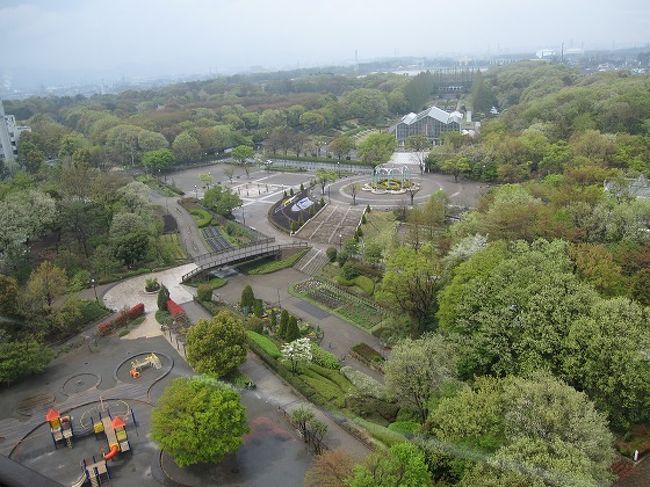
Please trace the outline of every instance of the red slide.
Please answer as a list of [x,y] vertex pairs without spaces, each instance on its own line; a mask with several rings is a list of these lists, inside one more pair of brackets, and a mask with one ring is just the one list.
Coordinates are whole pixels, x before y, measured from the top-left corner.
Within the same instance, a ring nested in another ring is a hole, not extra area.
[[119,452],[120,451],[118,446],[114,444],[110,451],[106,454],[102,455],[105,460],[110,460],[116,456]]

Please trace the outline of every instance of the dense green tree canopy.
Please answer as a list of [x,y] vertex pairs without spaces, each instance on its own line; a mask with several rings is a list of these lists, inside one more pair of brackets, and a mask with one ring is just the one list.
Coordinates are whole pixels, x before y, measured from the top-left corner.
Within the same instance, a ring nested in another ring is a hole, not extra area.
[[429,399],[441,386],[445,382],[456,376],[454,347],[440,335],[425,335],[418,340],[404,339],[392,350],[391,354],[384,367],[386,385],[401,404],[420,415],[422,422],[427,418],[429,410]]
[[408,487],[425,487],[431,485],[431,481],[427,469],[422,452],[415,446],[409,443],[402,443],[392,447],[387,451],[374,454],[367,458],[364,464],[355,467],[353,475],[345,484],[350,487],[389,487],[393,486]]
[[367,122],[381,122],[388,112],[388,107],[385,95],[381,91],[374,89],[363,88],[347,92],[341,99],[341,105],[349,118],[358,118]]
[[[457,393],[439,400],[427,423],[429,439],[421,439],[437,477],[460,480],[460,485],[477,485],[479,473],[487,469],[483,463],[487,460],[490,481],[489,485],[504,485],[501,477],[518,479],[519,475],[533,478],[537,485],[557,485],[547,480],[570,474],[566,463],[574,463],[581,468],[571,474],[577,477],[589,479],[589,485],[600,485],[612,479],[609,469],[613,456],[612,443],[613,439],[603,415],[597,412],[585,395],[549,376],[534,374],[530,380],[512,377],[499,380],[478,379],[472,388],[462,389]],[[516,452],[530,450],[530,469],[520,472],[516,469],[517,461],[524,457]],[[537,471],[534,466],[544,467],[543,471]]]
[[195,377],[176,379],[166,388],[153,411],[151,419],[151,436],[163,451],[170,455],[179,466],[183,467],[199,463],[216,463],[221,461],[225,454],[235,451],[240,447],[243,435],[248,432],[244,407],[240,403],[239,394],[229,386],[208,378]]
[[187,359],[190,364],[198,373],[215,375],[221,377],[233,370],[245,360],[246,354],[246,333],[241,319],[227,311],[221,311],[209,320],[201,320],[189,329],[187,334],[186,351]]
[[186,131],[179,134],[174,140],[172,147],[175,157],[182,162],[191,162],[199,159],[203,153],[200,145],[193,135]]
[[172,167],[175,162],[175,158],[173,152],[166,148],[161,148],[156,150],[152,150],[144,153],[142,159],[143,164],[150,172],[155,173],[160,170],[164,171]]
[[389,160],[396,146],[396,141],[393,135],[388,133],[372,133],[361,142],[358,145],[358,151],[360,159],[366,163],[375,166],[383,164]]
[[27,339],[23,341],[6,341],[0,342],[0,383],[8,385],[25,376],[42,372],[47,366],[52,356],[52,354],[48,347],[33,339]]
[[242,201],[238,194],[235,193],[230,189],[217,184],[204,193],[203,202],[207,207],[212,209],[222,216],[230,217],[232,215],[232,211],[242,205]]
[[[446,301],[451,296],[443,292],[441,296],[441,308],[448,309],[455,308],[454,321],[446,321],[444,313],[440,315],[440,326],[459,336],[468,338],[461,353],[460,364],[461,373],[467,378],[475,374],[494,374],[525,373],[547,368],[555,372],[560,370],[560,355],[570,322],[589,312],[595,301],[597,295],[572,274],[570,261],[566,254],[566,244],[560,241],[551,242],[539,241],[530,246],[522,242],[511,245],[509,258],[505,259],[492,268],[489,274],[472,278],[465,284],[455,305]],[[459,267],[472,266],[474,260],[483,258],[480,251]]]
[[426,244],[418,249],[408,246],[400,246],[387,256],[385,270],[381,290],[377,295],[377,299],[384,302],[390,308],[402,310],[414,323],[415,332],[434,328],[434,317],[437,307],[436,295],[443,281],[443,274],[439,260],[430,244]]

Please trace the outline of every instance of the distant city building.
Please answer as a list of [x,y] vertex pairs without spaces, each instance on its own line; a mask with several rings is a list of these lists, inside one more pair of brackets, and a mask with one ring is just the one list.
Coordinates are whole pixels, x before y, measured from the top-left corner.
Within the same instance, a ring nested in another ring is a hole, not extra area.
[[541,49],[536,52],[536,57],[539,59],[545,59],[552,58],[556,56],[557,56],[557,52],[553,49],[547,49]]
[[442,135],[447,132],[460,132],[463,121],[463,114],[457,111],[449,113],[435,106],[418,113],[410,113],[406,115],[396,124],[389,128],[389,133],[394,133],[399,145],[403,145],[408,137],[414,135],[423,135],[429,139],[433,144],[440,144]]
[[18,152],[18,143],[21,133],[25,131],[31,131],[31,127],[16,125],[15,117],[12,115],[6,115],[3,107],[2,100],[0,100],[0,164],[5,164],[7,167],[14,166]]

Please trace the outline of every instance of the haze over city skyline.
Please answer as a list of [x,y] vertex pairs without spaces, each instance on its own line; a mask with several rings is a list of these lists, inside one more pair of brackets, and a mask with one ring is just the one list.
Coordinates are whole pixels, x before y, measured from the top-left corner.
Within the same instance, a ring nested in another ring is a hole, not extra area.
[[224,73],[246,70],[253,66],[271,69],[338,64],[353,61],[357,50],[360,60],[392,56],[474,55],[504,52],[531,52],[544,47],[571,46],[590,49],[643,46],[650,40],[650,5],[642,0],[624,0],[616,2],[578,0],[570,2],[555,0],[524,2],[513,0],[490,2],[471,0],[462,2],[440,1],[416,1],[407,7],[385,0],[347,2],[342,0],[311,2],[291,0],[239,2],[234,0],[104,1],[63,0],[55,3],[42,0],[3,0],[0,4],[0,76],[9,79],[19,73],[28,73],[35,83],[50,83],[62,79],[168,76],[211,72]]

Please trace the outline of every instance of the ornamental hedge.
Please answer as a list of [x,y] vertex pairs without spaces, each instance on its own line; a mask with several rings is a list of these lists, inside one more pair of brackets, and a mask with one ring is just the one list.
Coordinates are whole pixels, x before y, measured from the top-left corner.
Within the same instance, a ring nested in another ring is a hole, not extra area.
[[145,314],[145,307],[143,303],[139,303],[130,308],[126,308],[119,312],[119,314],[113,319],[106,320],[98,325],[95,333],[99,336],[105,336],[120,328],[125,327],[130,322]]
[[260,334],[250,330],[246,331],[248,339],[260,348],[261,350],[274,359],[277,359],[281,357],[280,351],[274,342],[268,338]]

